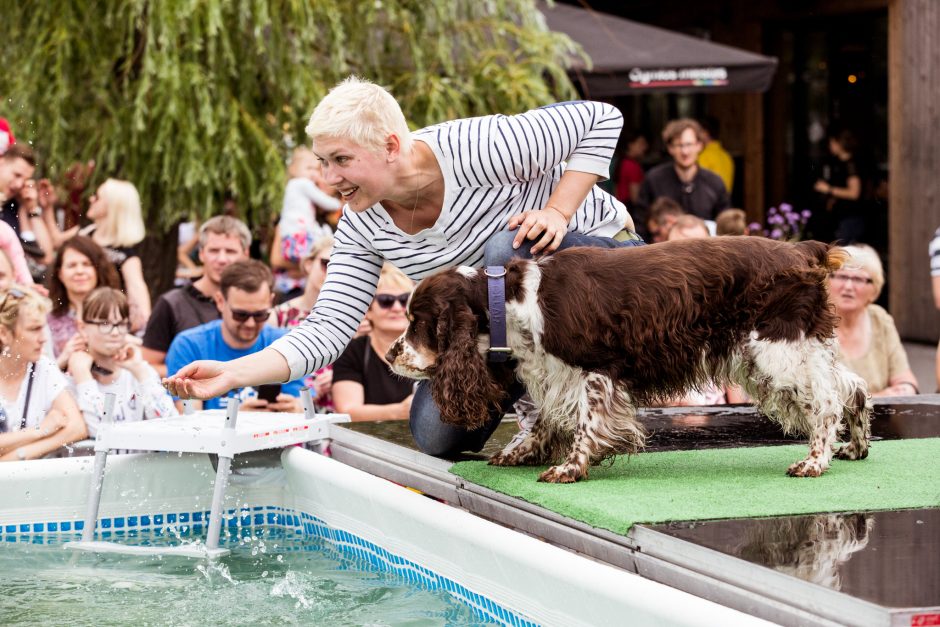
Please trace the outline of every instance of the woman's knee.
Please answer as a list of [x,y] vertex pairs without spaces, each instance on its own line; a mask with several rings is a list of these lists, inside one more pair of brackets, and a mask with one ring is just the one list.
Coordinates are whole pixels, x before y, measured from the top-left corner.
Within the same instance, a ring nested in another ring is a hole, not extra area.
[[500,231],[490,237],[484,247],[484,264],[487,266],[506,266],[512,258],[531,258],[531,242],[525,242],[517,249],[513,248],[513,242],[516,235],[516,231]]
[[442,456],[452,451],[458,440],[453,428],[443,423],[440,417],[440,412],[430,393],[430,385],[423,380],[417,387],[411,406],[409,417],[409,426],[414,440],[419,449],[424,453],[435,456]]

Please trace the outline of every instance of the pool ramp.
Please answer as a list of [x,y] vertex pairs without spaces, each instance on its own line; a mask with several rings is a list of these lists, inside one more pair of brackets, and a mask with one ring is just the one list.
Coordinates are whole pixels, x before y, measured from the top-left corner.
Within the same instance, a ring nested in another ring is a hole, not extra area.
[[[346,414],[314,414],[309,390],[303,389],[304,413],[244,412],[239,414],[239,400],[230,398],[226,410],[207,410],[171,417],[138,422],[113,423],[114,395],[106,395],[104,418],[96,439],[94,469],[91,476],[81,541],[65,543],[66,548],[83,551],[140,555],[173,555],[186,557],[215,559],[228,554],[230,549],[219,547],[223,503],[233,458],[240,454],[323,441],[329,436],[329,424],[350,421]],[[108,453],[115,450],[128,450],[210,454],[218,457],[214,489],[205,543],[183,543],[173,546],[141,546],[94,539]]]

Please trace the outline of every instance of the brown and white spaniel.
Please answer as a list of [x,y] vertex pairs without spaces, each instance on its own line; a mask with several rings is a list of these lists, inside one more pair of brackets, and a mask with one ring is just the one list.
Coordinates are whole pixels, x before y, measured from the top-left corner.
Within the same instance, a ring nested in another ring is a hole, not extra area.
[[[778,422],[786,432],[799,432],[809,436],[809,455],[786,470],[791,476],[818,476],[828,468],[838,433],[847,422],[850,441],[835,453],[838,458],[854,460],[868,456],[871,406],[865,382],[838,362],[833,349],[836,317],[828,301],[826,276],[842,264],[842,251],[819,242],[784,243],[756,237],[721,237],[618,249],[578,248],[565,250],[539,260],[514,260],[508,265],[505,281],[508,342],[516,362],[515,372],[541,410],[541,417],[521,444],[507,447],[489,461],[497,465],[558,463],[540,475],[541,481],[572,482],[588,476],[588,467],[614,454],[633,453],[643,447],[645,435],[636,418],[636,406],[662,402],[716,381],[741,385],[764,414]],[[387,358],[396,372],[414,378],[431,378],[431,393],[445,422],[471,430],[482,426],[504,393],[484,359],[489,330],[487,279],[482,271],[461,267],[430,276],[419,284],[408,305],[409,328],[391,347]]]

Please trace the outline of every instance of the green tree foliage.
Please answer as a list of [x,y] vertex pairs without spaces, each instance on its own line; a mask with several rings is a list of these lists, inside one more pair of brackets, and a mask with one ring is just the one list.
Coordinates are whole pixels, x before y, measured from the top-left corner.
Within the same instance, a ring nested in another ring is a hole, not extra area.
[[498,112],[515,112],[574,95],[564,70],[564,59],[577,51],[568,37],[546,31],[532,0],[71,0],[67,2],[8,2],[4,12],[0,114],[10,119],[19,140],[29,141],[38,151],[46,173],[56,176],[77,159],[96,159],[98,180],[110,175],[134,182],[141,191],[148,226],[159,233],[191,215],[205,217],[218,213],[222,194],[230,191],[253,222],[266,219],[279,207],[285,177],[284,162],[289,148],[304,140],[303,127],[315,103],[340,79],[354,73],[388,86],[400,101],[408,118],[415,128],[450,118]]

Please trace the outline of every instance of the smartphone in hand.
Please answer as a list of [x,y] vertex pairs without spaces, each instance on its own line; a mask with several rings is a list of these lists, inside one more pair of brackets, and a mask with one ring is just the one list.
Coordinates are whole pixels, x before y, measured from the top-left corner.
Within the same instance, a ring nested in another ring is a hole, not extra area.
[[258,397],[259,399],[267,401],[268,403],[272,403],[276,402],[278,396],[281,392],[282,385],[279,382],[274,384],[264,384],[257,387]]

